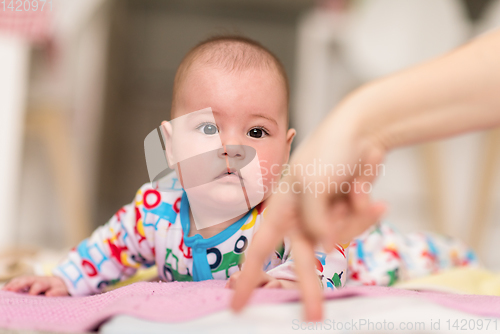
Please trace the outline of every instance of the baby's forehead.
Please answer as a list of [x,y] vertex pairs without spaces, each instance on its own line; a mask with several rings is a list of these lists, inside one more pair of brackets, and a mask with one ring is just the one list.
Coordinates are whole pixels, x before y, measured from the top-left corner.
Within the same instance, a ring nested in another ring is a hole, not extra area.
[[287,121],[288,107],[288,98],[285,85],[280,80],[279,74],[273,68],[250,68],[230,71],[224,68],[216,67],[206,64],[201,64],[191,68],[178,88],[176,97],[177,101],[176,108],[172,108],[172,118],[181,116],[210,106],[216,115],[228,116],[224,114],[244,116],[251,116],[255,110],[257,114],[279,121],[283,118]]
[[[228,87],[228,91],[235,88],[242,90],[249,90],[249,96],[261,94],[262,96],[255,96],[255,101],[263,98],[262,89],[258,91],[259,86],[267,87],[269,94],[274,94],[277,99],[281,99],[288,109],[289,90],[288,81],[285,69],[277,57],[269,50],[257,42],[243,37],[233,36],[221,36],[208,39],[191,49],[179,65],[174,81],[172,103],[172,112],[177,114],[178,104],[183,104],[197,94],[203,94],[203,90],[210,90],[212,85],[216,86],[220,82],[214,82],[212,77],[200,77],[198,73],[209,72],[220,81],[236,78],[240,79],[231,81],[234,87]],[[258,81],[252,79],[251,72],[257,72],[261,74]],[[213,90],[216,95],[221,95],[219,91]]]
[[[207,76],[209,81],[211,78],[220,80],[226,78],[234,78],[238,79],[237,81],[245,82],[248,77],[258,73],[261,78],[265,80],[274,81],[276,85],[278,85],[282,87],[285,94],[287,94],[287,83],[280,73],[279,69],[274,66],[257,66],[238,68],[229,68],[215,65],[210,63],[202,62],[198,62],[193,64],[182,73],[179,82],[184,83],[190,79],[189,81],[191,85],[194,81],[199,80],[201,74]],[[254,85],[259,85],[259,82],[255,82]]]

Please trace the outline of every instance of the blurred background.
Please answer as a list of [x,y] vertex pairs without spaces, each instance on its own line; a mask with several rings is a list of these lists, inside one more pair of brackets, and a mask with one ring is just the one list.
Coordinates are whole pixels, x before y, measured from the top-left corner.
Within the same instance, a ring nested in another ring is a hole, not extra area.
[[[348,93],[362,84],[447,52],[480,34],[500,26],[500,0],[329,0],[46,0],[44,10],[40,1],[24,1],[22,10],[16,12],[0,4],[0,188],[0,250],[5,257],[14,254],[33,254],[38,250],[62,250],[75,244],[108,219],[122,206],[130,202],[138,188],[149,180],[142,146],[146,135],[164,120],[168,120],[175,71],[184,54],[199,41],[215,34],[236,33],[258,40],[281,59],[289,75],[292,91],[290,108],[292,125],[298,132],[297,144],[307,136],[330,110]],[[458,237],[474,246],[487,268],[500,270],[500,259],[496,255],[496,244],[500,237],[500,136],[497,130],[394,151],[387,157],[385,173],[375,185],[374,196],[389,203],[387,219],[403,231],[430,230]]]

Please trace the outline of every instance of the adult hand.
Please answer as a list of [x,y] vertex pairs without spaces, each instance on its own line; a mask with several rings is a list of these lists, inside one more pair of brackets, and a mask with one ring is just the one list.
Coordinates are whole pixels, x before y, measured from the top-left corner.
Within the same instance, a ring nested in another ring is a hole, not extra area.
[[[320,244],[329,253],[337,243],[347,243],[379,220],[386,207],[380,203],[373,204],[370,199],[371,184],[377,176],[377,166],[383,159],[385,150],[374,141],[367,140],[346,125],[350,123],[339,119],[331,119],[326,121],[304,145],[298,149],[291,161],[291,174],[281,179],[287,186],[282,185],[277,189],[290,189],[286,192],[279,191],[271,196],[264,221],[249,247],[248,255],[240,277],[235,284],[236,288],[231,307],[237,311],[241,310],[247,302],[252,292],[259,284],[264,261],[286,234],[290,237],[293,249],[296,272],[305,308],[305,318],[311,321],[320,320],[322,316],[322,292],[314,268],[315,258],[314,249],[316,244]],[[306,170],[308,165],[319,165],[314,175],[307,174],[293,175],[293,170]],[[318,170],[331,164],[334,168],[334,172],[325,173]],[[346,171],[343,173],[335,172],[337,169]],[[302,168],[294,168],[294,165],[302,165]]]
[[[389,149],[425,142],[467,132],[500,126],[500,95],[497,90],[500,85],[500,29],[488,33],[444,56],[364,86],[343,101],[305,144],[301,146],[292,159],[292,163],[306,166],[320,159],[323,164],[351,166],[358,163],[370,166],[380,163]],[[272,196],[265,221],[249,247],[249,253],[241,276],[237,283],[232,308],[239,311],[245,304],[256,285],[263,261],[282,237],[287,233],[291,238],[296,264],[296,269],[306,309],[306,319],[311,320],[321,319],[321,291],[315,281],[313,245],[320,242],[327,251],[331,249],[334,242],[346,242],[379,219],[384,206],[370,203],[367,193],[357,193],[352,188],[345,194],[340,187],[343,182],[371,182],[377,175],[367,175],[363,172],[356,181],[354,175],[333,175],[330,180],[324,175],[288,176],[282,180],[292,187],[295,181],[304,186],[309,182],[335,182],[341,191],[322,193],[299,192],[278,193]]]

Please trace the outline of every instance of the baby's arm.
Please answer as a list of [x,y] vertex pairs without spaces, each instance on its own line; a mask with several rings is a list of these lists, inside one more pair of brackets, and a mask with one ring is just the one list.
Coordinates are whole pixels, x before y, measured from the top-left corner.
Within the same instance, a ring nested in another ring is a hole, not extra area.
[[161,194],[147,184],[138,191],[133,203],[125,206],[121,209],[104,225],[95,230],[91,236],[83,241],[69,253],[65,260],[53,271],[54,275],[59,277],[65,282],[70,295],[87,295],[100,292],[108,285],[116,283],[133,275],[140,266],[149,267],[155,263],[154,252],[154,233],[145,233],[143,221],[145,215],[148,210],[144,207],[144,198],[153,192],[161,202]]
[[148,234],[144,232],[143,219],[146,211],[143,201],[145,196],[154,192],[161,199],[161,194],[147,184],[137,192],[134,202],[122,208],[104,225],[95,230],[90,238],[84,240],[77,247],[73,248],[67,256],[55,270],[52,277],[34,276],[26,276],[15,278],[5,285],[3,289],[16,292],[27,291],[31,294],[35,295],[43,293],[47,296],[80,295],[87,295],[102,291],[106,285],[112,284],[131,276],[141,266],[147,267],[154,264],[154,234]]

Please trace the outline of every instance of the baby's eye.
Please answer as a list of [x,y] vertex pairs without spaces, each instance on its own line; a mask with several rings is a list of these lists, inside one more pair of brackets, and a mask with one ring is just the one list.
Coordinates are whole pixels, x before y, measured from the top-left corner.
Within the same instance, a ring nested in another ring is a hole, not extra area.
[[246,134],[249,136],[253,138],[262,138],[269,134],[267,132],[267,131],[262,128],[253,128]]
[[200,125],[198,128],[201,132],[207,135],[213,135],[218,133],[218,130],[216,125],[210,123],[207,123]]

